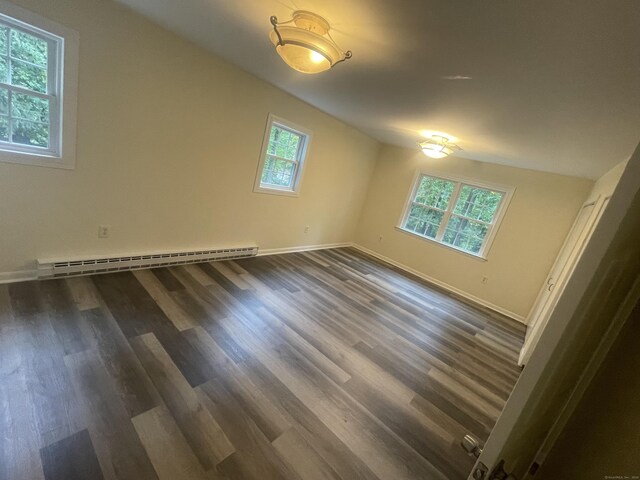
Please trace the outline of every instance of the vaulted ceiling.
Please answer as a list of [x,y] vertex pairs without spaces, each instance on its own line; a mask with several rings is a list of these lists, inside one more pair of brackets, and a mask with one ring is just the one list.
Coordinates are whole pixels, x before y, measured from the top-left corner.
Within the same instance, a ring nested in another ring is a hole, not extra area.
[[[463,151],[458,156],[489,162],[577,176],[595,178],[629,157],[640,140],[640,1],[634,0],[307,0],[117,0],[253,74],[386,143],[414,148],[422,130],[444,131],[458,138]],[[297,9],[311,10],[331,21],[333,37],[342,48],[354,51],[352,59],[318,75],[303,75],[292,70],[280,60],[269,40],[269,17],[274,14],[283,22]]]

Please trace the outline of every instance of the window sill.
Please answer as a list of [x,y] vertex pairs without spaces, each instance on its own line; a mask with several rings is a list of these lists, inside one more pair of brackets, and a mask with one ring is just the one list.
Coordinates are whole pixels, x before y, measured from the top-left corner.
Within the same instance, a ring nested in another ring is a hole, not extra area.
[[479,261],[485,262],[487,261],[486,257],[474,254],[460,249],[455,247],[424,236],[418,234],[414,232],[407,230],[400,226],[396,226],[395,229],[403,233],[419,239],[424,240],[439,246],[452,250],[456,252],[472,258]]
[[71,170],[75,168],[75,163],[72,159],[45,154],[38,154],[27,152],[21,152],[4,150],[0,150],[0,162],[3,163],[19,164],[23,165],[45,167]]
[[296,197],[300,196],[298,191],[282,189],[274,188],[261,187],[257,187],[252,190],[256,193],[276,195],[283,196]]

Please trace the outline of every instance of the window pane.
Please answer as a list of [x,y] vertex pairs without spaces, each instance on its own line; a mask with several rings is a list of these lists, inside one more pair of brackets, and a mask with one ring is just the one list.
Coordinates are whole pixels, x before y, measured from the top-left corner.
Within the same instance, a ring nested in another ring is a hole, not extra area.
[[9,33],[9,28],[5,26],[0,26],[0,54],[7,54],[8,37]]
[[41,93],[47,93],[47,72],[46,68],[33,65],[15,59],[11,59],[11,84],[14,85],[23,87]]
[[8,83],[8,61],[6,56],[0,55],[0,82],[7,83]]
[[22,120],[12,120],[12,141],[16,143],[41,147],[48,147],[49,143],[49,135],[48,126],[44,124],[31,122]]
[[459,215],[489,223],[493,221],[496,212],[503,196],[503,193],[466,185],[464,185],[461,189],[454,211],[454,213]]
[[47,62],[48,46],[46,41],[29,34],[16,30],[12,30],[10,35],[11,39],[11,57],[29,62],[42,67],[47,67]]
[[443,218],[443,212],[418,205],[411,205],[404,228],[420,235],[431,238],[435,238]]
[[457,247],[463,250],[473,253],[479,253],[488,230],[488,226],[468,219],[452,216],[444,233],[443,242]]
[[288,188],[292,188],[295,171],[295,164],[291,162],[270,157],[267,157],[264,167],[261,179],[261,185],[281,187]]
[[0,88],[0,114],[5,115],[9,113],[8,110],[8,90],[3,88]]
[[4,141],[8,141],[9,140],[8,127],[8,117],[4,116],[0,116],[0,140]]
[[414,202],[438,208],[444,210],[447,208],[450,199],[456,183],[450,181],[424,176],[421,180],[415,195]]
[[25,94],[14,93],[12,97],[12,103],[11,114],[12,118],[16,118],[46,123],[49,124],[49,100]]
[[292,160],[297,160],[297,154],[299,145],[301,140],[301,136],[289,131],[274,125],[271,131],[267,152],[268,154],[277,156]]

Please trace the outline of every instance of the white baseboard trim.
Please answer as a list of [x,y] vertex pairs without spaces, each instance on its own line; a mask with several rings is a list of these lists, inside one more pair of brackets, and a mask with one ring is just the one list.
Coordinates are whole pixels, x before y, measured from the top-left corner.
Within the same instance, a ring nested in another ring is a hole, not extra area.
[[425,274],[369,249],[358,244],[353,243],[353,247],[365,253],[381,260],[416,276],[422,279],[469,301],[494,311],[526,325],[525,317],[515,313],[468,293]]
[[0,284],[4,284],[11,283],[34,280],[37,279],[38,271],[36,270],[21,270],[23,271],[4,272],[0,272]]
[[[347,242],[348,243],[338,243],[300,246],[283,248],[259,249],[257,256],[263,256],[290,253],[309,251],[336,248],[353,246],[352,244]],[[38,269],[33,270],[27,270],[8,272],[0,272],[0,284],[14,283],[18,282],[34,280],[38,279]]]
[[308,251],[329,249],[336,248],[350,247],[354,245],[351,243],[335,243],[331,244],[312,245],[281,248],[263,249],[259,249],[257,256],[264,256],[288,253],[292,253]]

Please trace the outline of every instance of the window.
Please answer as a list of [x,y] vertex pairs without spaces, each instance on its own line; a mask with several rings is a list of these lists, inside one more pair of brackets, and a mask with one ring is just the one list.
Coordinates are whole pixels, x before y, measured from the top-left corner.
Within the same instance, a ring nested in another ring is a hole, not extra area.
[[413,188],[406,208],[402,218],[400,228],[406,231],[476,256],[485,258],[491,243],[512,193],[513,189],[427,175],[419,173]]
[[256,192],[281,194],[282,195],[297,195],[299,191],[304,163],[311,137],[310,133],[305,131],[301,128],[274,116],[270,115],[269,117],[261,154],[261,159],[254,188]]
[[[75,152],[75,99],[72,94],[76,90],[77,74],[77,34],[65,28],[20,8],[0,1],[0,161],[23,163],[69,168],[73,167]],[[65,60],[71,71],[65,72]]]

